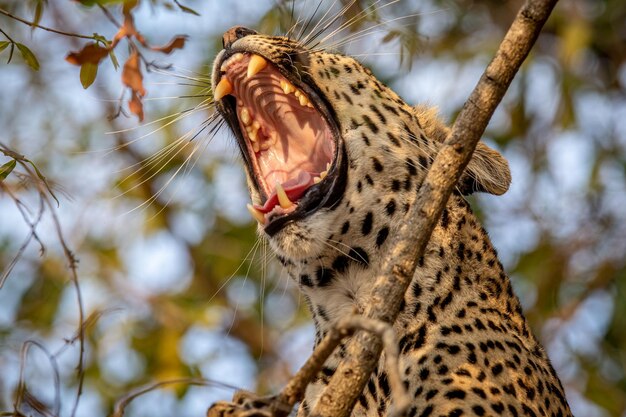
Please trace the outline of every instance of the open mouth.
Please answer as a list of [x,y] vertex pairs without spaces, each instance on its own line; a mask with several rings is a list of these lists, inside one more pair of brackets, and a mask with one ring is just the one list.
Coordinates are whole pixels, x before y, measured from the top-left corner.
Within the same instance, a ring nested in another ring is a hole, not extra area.
[[300,81],[290,81],[275,65],[256,54],[237,52],[220,62],[220,79],[214,89],[214,99],[237,137],[246,162],[261,200],[247,207],[251,214],[271,234],[283,227],[288,221],[304,217],[321,207],[329,204],[328,197],[332,194],[338,156],[337,130],[326,106],[311,87]]

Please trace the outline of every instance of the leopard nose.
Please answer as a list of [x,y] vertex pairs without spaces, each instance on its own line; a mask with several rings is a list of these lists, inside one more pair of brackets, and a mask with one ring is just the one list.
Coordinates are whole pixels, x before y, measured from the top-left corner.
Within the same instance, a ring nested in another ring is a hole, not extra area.
[[223,43],[223,47],[226,49],[230,48],[233,43],[237,40],[247,36],[257,34],[257,32],[251,29],[241,26],[234,26],[227,30],[224,34],[222,39]]

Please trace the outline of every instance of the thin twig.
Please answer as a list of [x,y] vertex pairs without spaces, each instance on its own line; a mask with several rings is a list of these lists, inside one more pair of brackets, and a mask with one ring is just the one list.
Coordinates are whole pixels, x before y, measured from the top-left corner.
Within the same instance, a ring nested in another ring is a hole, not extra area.
[[42,218],[45,210],[44,202],[40,195],[39,204],[39,208],[35,220],[31,221],[29,218],[23,205],[19,199],[4,183],[0,183],[0,189],[10,197],[14,201],[16,206],[22,217],[29,227],[29,232],[24,241],[5,269],[0,276],[0,289],[2,289],[8,277],[30,243],[33,239],[40,244],[40,253],[43,255],[45,248],[37,233],[36,229]]
[[85,39],[95,40],[96,39],[94,35],[89,36],[75,33],[67,32],[47,27],[37,24],[33,22],[30,22],[24,19],[14,15],[4,9],[0,8],[0,13],[8,17],[25,24],[31,27],[34,27],[51,32],[65,36],[78,38]]
[[76,395],[71,414],[71,417],[75,416],[80,398],[82,394],[84,379],[85,346],[84,319],[84,308],[81,289],[78,278],[77,267],[78,261],[66,242],[60,222],[50,197],[56,199],[52,193],[49,186],[40,173],[34,172],[34,165],[31,169],[32,162],[26,159],[17,160],[30,177],[34,179],[40,194],[49,210],[53,223],[57,237],[60,243],[67,261],[70,272],[70,277],[75,290],[78,308],[78,323],[79,356],[76,369],[78,382]]
[[140,396],[168,385],[182,384],[198,386],[216,386],[228,389],[237,390],[238,388],[230,385],[203,378],[177,378],[179,379],[166,380],[148,384],[137,389],[131,392],[117,401],[114,406],[114,411],[111,417],[123,417],[125,409],[131,401]]
[[[42,410],[46,414],[54,416],[59,416],[61,407],[60,390],[60,375],[55,356],[50,353],[42,343],[34,340],[27,340],[22,345],[20,365],[19,382],[16,395],[14,402],[14,415],[23,415],[19,410],[22,399],[27,396],[27,391],[24,374],[27,360],[27,356],[31,346],[34,346],[40,349],[48,358],[53,372],[55,393],[54,400],[54,408],[52,413],[49,412],[46,407]],[[30,401],[34,400],[32,397]]]

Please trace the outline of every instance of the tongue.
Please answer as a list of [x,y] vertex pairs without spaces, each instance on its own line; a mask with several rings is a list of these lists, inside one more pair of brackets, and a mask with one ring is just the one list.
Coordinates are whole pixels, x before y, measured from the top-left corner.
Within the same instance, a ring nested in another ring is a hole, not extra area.
[[[313,177],[309,172],[301,171],[297,178],[290,179],[284,183],[282,185],[287,195],[292,202],[296,202],[313,183]],[[255,208],[262,213],[268,213],[274,209],[274,207],[278,205],[278,198],[275,190],[263,206],[254,205]]]

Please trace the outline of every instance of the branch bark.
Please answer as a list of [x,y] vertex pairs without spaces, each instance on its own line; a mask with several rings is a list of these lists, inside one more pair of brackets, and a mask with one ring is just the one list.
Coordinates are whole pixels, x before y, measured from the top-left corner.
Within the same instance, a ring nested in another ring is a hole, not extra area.
[[[452,191],[471,156],[492,115],[529,52],[558,0],[527,0],[518,13],[492,61],[487,68],[457,118],[450,134],[436,158],[407,217],[409,220],[398,233],[394,246],[374,284],[371,301],[364,313],[366,317],[390,323],[394,322],[399,312],[401,302],[414,274],[418,259],[423,255],[431,235]],[[363,390],[378,360],[382,347],[380,339],[371,333],[358,332],[347,348],[347,356],[338,367],[311,414],[316,417],[345,417],[349,415],[358,397]]]

